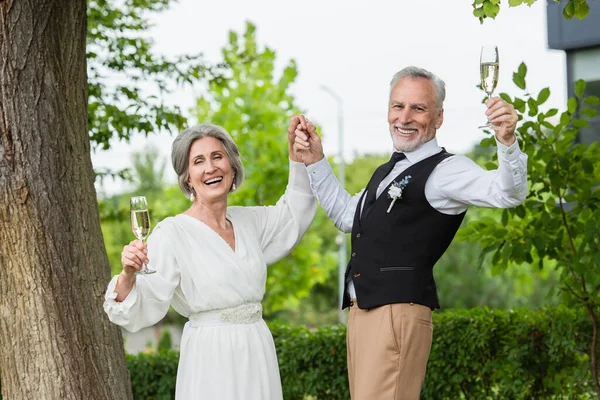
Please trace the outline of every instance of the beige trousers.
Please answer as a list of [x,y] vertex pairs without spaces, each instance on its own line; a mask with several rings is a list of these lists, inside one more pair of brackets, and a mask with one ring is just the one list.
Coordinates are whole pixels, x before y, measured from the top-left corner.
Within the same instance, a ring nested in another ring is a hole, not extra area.
[[347,358],[351,400],[419,400],[432,341],[432,310],[428,307],[412,303],[391,304],[368,310],[359,309],[354,300],[350,309],[347,333]]

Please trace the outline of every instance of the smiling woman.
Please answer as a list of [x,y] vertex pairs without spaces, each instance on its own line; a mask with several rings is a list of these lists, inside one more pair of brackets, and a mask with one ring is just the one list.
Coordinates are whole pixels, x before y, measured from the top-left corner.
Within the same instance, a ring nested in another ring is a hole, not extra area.
[[[217,172],[221,173],[220,178],[224,178],[222,169],[227,163],[227,170],[232,170],[231,182],[227,192],[236,190],[242,184],[244,177],[243,165],[237,147],[227,132],[220,126],[209,124],[202,124],[188,129],[176,138],[173,144],[172,159],[174,169],[178,176],[179,185],[186,196],[193,198],[197,191],[191,181],[191,174],[203,171],[207,173],[206,179],[216,180],[217,176],[210,176]],[[203,186],[198,184],[199,189]]]
[[[189,319],[185,326],[181,342],[175,399],[205,398],[218,399],[281,400],[282,394],[277,359],[272,336],[262,318],[261,302],[265,291],[266,267],[287,255],[305,233],[316,212],[316,203],[311,191],[307,171],[292,149],[290,156],[290,172],[287,190],[274,207],[227,207],[228,194],[243,182],[244,170],[237,147],[227,132],[217,125],[203,124],[185,130],[175,139],[172,149],[172,160],[182,191],[193,199],[190,208],[182,214],[167,218],[157,225],[146,244],[135,241],[124,247],[122,254],[123,272],[110,281],[106,294],[105,309],[111,321],[132,332],[156,323],[165,315],[170,306]],[[145,260],[158,272],[153,275],[135,275]],[[292,117],[291,123],[298,124],[297,117]]]
[[212,137],[208,137],[196,140],[190,149],[189,174],[189,178],[187,184],[192,193],[192,200],[198,195],[198,199],[203,202],[216,201],[226,198],[228,193],[233,190],[234,186],[233,182],[236,175],[232,168],[221,141]]

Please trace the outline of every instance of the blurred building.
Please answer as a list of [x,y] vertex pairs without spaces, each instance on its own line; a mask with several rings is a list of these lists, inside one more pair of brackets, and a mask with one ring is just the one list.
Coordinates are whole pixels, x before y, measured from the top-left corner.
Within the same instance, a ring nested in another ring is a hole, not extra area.
[[[552,0],[547,0],[547,18],[548,48],[566,51],[568,97],[574,96],[574,85],[577,80],[582,79],[587,83],[585,96],[593,95],[600,97],[600,2],[588,0],[590,11],[588,17],[582,20],[575,18],[567,20],[562,16],[563,9],[568,1],[561,0],[559,4]],[[588,144],[594,141],[600,142],[600,115],[591,120],[591,125],[580,130],[579,142]]]

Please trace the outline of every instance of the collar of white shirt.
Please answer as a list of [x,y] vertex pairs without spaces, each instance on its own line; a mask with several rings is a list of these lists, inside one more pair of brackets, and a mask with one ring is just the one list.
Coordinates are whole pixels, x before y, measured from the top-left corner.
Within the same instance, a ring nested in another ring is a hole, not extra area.
[[406,157],[408,161],[412,164],[414,164],[422,160],[440,152],[442,148],[438,146],[437,139],[433,137],[433,139],[425,143],[417,149],[411,152],[405,152]]

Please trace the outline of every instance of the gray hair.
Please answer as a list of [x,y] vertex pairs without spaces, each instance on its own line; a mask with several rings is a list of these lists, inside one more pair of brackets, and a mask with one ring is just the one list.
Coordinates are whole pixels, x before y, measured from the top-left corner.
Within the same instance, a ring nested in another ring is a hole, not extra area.
[[390,95],[392,89],[400,79],[407,77],[414,79],[417,78],[423,78],[431,81],[434,85],[436,92],[436,101],[438,110],[442,109],[446,94],[444,81],[437,76],[431,72],[422,68],[417,67],[413,66],[409,66],[396,73],[393,77],[390,83]]
[[186,129],[177,136],[172,145],[172,149],[171,158],[173,167],[178,176],[178,183],[183,193],[188,197],[193,193],[192,188],[188,185],[189,177],[189,155],[192,144],[197,140],[206,137],[212,137],[217,139],[222,142],[232,167],[234,175],[234,179],[233,183],[236,187],[236,189],[240,187],[244,179],[244,169],[237,146],[231,137],[225,129],[219,126],[211,124],[200,124]]

